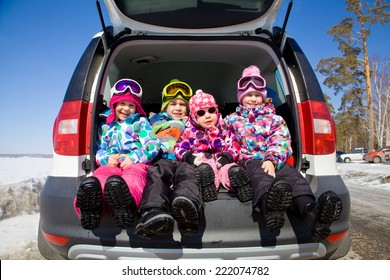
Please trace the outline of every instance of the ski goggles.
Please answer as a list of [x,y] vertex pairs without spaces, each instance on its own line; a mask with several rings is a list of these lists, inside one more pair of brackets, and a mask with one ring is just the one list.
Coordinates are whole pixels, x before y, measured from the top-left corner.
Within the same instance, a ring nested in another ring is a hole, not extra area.
[[241,91],[245,90],[251,85],[256,89],[261,91],[265,90],[266,86],[266,82],[264,78],[260,76],[249,76],[247,77],[242,77],[237,83],[238,90],[242,90]]
[[117,95],[121,95],[127,92],[128,91],[133,95],[139,98],[141,98],[143,93],[142,88],[140,84],[134,80],[130,79],[122,79],[118,81],[117,81],[111,89],[110,91],[111,95],[111,98],[114,94]]
[[[212,107],[208,108],[207,112],[210,114],[213,114],[217,112],[217,108],[215,107]],[[206,111],[202,109],[200,110],[199,110],[195,113],[200,117],[201,117],[205,115],[206,113]]]
[[163,98],[168,98],[166,97],[172,98],[176,97],[179,94],[181,94],[184,98],[189,99],[192,95],[192,91],[191,87],[187,84],[183,82],[177,81],[176,81],[166,85],[163,89]]

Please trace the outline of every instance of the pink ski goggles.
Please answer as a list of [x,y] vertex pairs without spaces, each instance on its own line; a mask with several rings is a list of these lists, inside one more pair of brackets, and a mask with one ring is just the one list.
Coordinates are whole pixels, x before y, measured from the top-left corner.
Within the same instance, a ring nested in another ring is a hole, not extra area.
[[246,77],[242,77],[237,83],[238,90],[244,91],[245,90],[251,85],[256,89],[260,91],[261,91],[265,90],[266,86],[266,82],[265,79],[260,76],[248,76]]

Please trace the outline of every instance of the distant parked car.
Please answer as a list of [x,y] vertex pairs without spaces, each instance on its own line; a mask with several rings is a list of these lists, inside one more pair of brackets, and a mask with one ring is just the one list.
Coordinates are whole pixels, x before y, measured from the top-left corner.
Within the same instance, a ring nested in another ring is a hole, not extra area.
[[367,148],[355,148],[352,153],[347,153],[340,155],[340,160],[343,162],[348,163],[352,161],[362,161],[363,159],[364,154],[367,153]]
[[377,149],[377,150],[370,152],[366,153],[363,158],[366,162],[381,163],[387,161],[389,161],[390,157],[390,146],[386,146],[382,147]]
[[345,152],[341,151],[336,151],[336,161],[338,162],[342,162],[341,158],[340,157],[341,155],[346,154]]

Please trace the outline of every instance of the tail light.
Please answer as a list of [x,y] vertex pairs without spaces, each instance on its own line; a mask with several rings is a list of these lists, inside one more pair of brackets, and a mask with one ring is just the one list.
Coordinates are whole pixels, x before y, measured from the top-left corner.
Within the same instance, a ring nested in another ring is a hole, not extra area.
[[309,100],[298,104],[301,127],[302,145],[302,152],[306,154],[320,155],[331,154],[335,152],[336,148],[336,136],[334,123],[326,103],[319,101]]
[[53,145],[55,153],[61,155],[75,156],[89,153],[89,141],[90,121],[90,116],[89,103],[81,100],[73,101],[64,102],[55,121],[53,131]]

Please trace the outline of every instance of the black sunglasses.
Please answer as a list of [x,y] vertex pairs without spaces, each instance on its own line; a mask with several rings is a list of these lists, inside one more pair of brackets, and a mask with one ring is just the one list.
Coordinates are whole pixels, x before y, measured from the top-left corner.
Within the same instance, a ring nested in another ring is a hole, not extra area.
[[[212,114],[216,113],[217,109],[216,107],[210,107],[207,111],[208,113]],[[201,117],[205,115],[206,113],[206,111],[204,110],[200,109],[202,110],[199,110],[195,113],[200,117]]]

